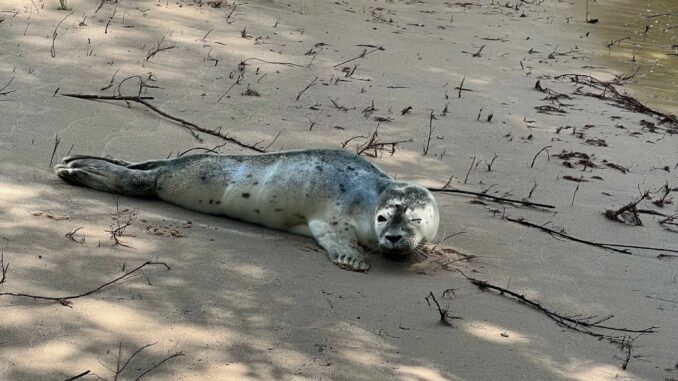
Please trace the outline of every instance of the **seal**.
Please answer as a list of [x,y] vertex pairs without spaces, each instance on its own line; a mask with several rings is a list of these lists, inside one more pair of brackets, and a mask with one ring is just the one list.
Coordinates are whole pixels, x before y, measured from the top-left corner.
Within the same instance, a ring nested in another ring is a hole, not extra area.
[[414,251],[419,245],[432,240],[438,230],[439,216],[437,204],[431,192],[417,184],[397,181],[360,156],[343,150],[323,150],[318,149],[280,152],[257,155],[225,155],[203,154],[187,156],[169,160],[157,160],[134,163],[114,159],[91,156],[70,156],[54,167],[56,174],[66,182],[103,191],[138,197],[153,197],[199,212],[227,217],[312,237],[325,249],[331,261],[343,268],[358,271],[369,270],[367,252],[379,252],[401,255]]

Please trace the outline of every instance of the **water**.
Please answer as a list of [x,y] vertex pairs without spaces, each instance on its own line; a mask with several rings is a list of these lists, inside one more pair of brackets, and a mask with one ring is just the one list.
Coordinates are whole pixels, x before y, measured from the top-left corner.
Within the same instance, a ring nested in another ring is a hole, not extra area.
[[[598,18],[599,22],[591,27],[591,38],[601,38],[601,47],[595,59],[599,65],[621,72],[630,73],[640,67],[636,76],[627,82],[625,88],[642,102],[653,108],[657,108],[670,113],[678,114],[678,0],[589,0],[590,18]],[[605,45],[621,39],[610,47]]]

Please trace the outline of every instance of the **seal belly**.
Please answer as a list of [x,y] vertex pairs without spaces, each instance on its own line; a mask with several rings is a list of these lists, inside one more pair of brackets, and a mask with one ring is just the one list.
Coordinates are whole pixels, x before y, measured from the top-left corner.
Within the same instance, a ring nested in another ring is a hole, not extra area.
[[[289,163],[276,162],[265,166],[261,166],[251,163],[241,165],[233,175],[233,179],[223,191],[221,199],[220,209],[224,215],[276,229],[289,231],[305,235],[310,235],[307,225],[309,216],[317,205],[306,197],[308,193],[305,184],[294,184],[299,172],[289,167]],[[288,170],[283,170],[283,166]]]

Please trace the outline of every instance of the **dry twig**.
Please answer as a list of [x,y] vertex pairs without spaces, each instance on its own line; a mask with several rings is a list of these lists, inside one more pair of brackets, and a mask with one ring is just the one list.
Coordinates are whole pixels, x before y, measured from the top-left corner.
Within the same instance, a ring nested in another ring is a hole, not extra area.
[[142,104],[157,113],[167,118],[178,122],[187,128],[198,141],[203,141],[193,130],[196,130],[222,139],[251,150],[262,153],[267,151],[253,145],[247,144],[218,131],[210,130],[199,126],[193,123],[171,115],[159,109],[155,106],[146,101],[151,98],[138,96],[134,97],[113,96],[109,96],[82,94],[60,94],[64,96],[92,100],[117,100],[130,101]]
[[623,223],[629,223],[637,226],[641,226],[643,225],[638,212],[637,205],[644,200],[650,197],[649,195],[649,191],[646,191],[639,199],[632,202],[622,207],[617,210],[607,210],[603,213],[605,217],[613,221]]
[[423,147],[423,156],[427,156],[428,153],[430,148],[430,144],[433,132],[433,121],[435,117],[432,110],[430,113],[429,120],[429,130],[426,144]]
[[1,288],[2,284],[6,282],[6,275],[9,267],[9,263],[8,262],[5,266],[4,259],[4,252],[0,251],[0,286]]
[[265,60],[257,58],[247,58],[249,59],[242,60],[239,65],[239,66],[243,67],[247,65],[247,61],[253,60],[256,61],[269,64],[274,64],[292,67],[304,67],[304,65],[301,65],[293,63],[288,62],[270,61]]
[[556,79],[568,79],[577,84],[582,84],[601,91],[601,93],[582,92],[580,87],[577,89],[577,93],[583,95],[603,99],[609,99],[616,103],[619,107],[629,110],[653,116],[660,119],[660,124],[666,124],[670,127],[669,131],[674,132],[678,129],[678,119],[675,115],[671,115],[654,109],[649,108],[633,97],[626,95],[620,93],[613,85],[618,83],[602,81],[590,75],[576,74],[565,74],[554,77]]
[[163,36],[160,40],[156,42],[156,47],[152,49],[148,52],[145,60],[147,61],[154,56],[160,52],[173,49],[177,46],[169,46],[163,47],[161,46],[163,42],[165,37]]
[[[121,376],[132,360],[136,356],[146,349],[158,343],[147,344],[139,348],[128,357],[121,366],[122,356],[122,342],[119,342],[118,351],[115,370],[108,368],[110,371],[114,373],[113,377],[113,381],[118,381]],[[162,364],[176,357],[184,356],[184,352],[177,352],[167,356],[149,368],[142,371],[135,379],[135,381],[139,380]],[[135,370],[141,371],[143,369],[138,367]],[[126,378],[131,380],[131,376]]]
[[57,133],[55,135],[55,143],[54,145],[52,154],[50,159],[49,166],[51,169],[53,161],[55,153],[59,145],[61,140],[58,135],[58,130]]
[[468,178],[475,162],[476,156],[474,156],[472,160],[472,162],[466,175],[464,180],[464,184],[466,184],[468,180]]
[[95,293],[117,282],[126,278],[147,266],[162,265],[168,270],[171,268],[164,262],[159,262],[147,261],[141,265],[112,280],[101,285],[93,289],[78,294],[58,297],[35,295],[22,293],[4,292],[0,293],[0,296],[9,296],[20,297],[43,300],[54,301],[64,306],[73,308],[71,300],[87,296]]
[[65,237],[75,242],[80,244],[84,244],[85,242],[85,237],[83,236],[82,238],[78,239],[74,237],[75,233],[76,233],[84,227],[79,227],[65,234]]
[[546,151],[547,156],[547,160],[549,159],[549,155],[548,148],[550,148],[553,146],[548,145],[539,150],[535,155],[531,163],[530,168],[533,168],[534,165],[537,157],[538,157],[541,152]]
[[357,139],[367,139],[367,141],[356,146],[356,153],[359,155],[363,155],[371,157],[378,157],[380,152],[387,151],[392,156],[395,152],[398,144],[412,142],[412,139],[396,141],[384,142],[379,138],[378,131],[380,125],[378,124],[372,134],[368,137],[362,135],[353,137],[341,143],[342,147],[345,148],[348,144],[350,142]]
[[68,14],[56,25],[56,26],[53,32],[52,37],[51,47],[50,49],[51,57],[54,58],[56,57],[55,40],[58,35],[57,31],[59,27],[69,16],[73,14],[72,12]]
[[186,355],[182,352],[177,352],[166,357],[145,371],[134,380],[137,381],[164,363],[177,357],[180,357]]
[[[564,232],[564,229],[558,231],[548,228],[543,225],[538,225],[530,222],[523,218],[518,218],[518,219],[506,216],[501,216],[506,220],[526,226],[538,229],[551,235],[560,237],[585,244],[624,254],[633,255],[633,253],[625,249],[637,249],[653,251],[678,253],[678,249],[664,248],[639,245],[632,245],[595,242],[572,236]],[[668,254],[660,254],[660,256],[672,256]]]
[[311,87],[314,86],[319,77],[316,76],[309,84],[300,91],[295,99],[295,101],[298,101],[302,94]]
[[118,245],[126,247],[132,247],[122,242],[119,238],[125,234],[125,230],[135,222],[137,218],[138,214],[138,209],[132,209],[131,211],[128,209],[120,210],[117,197],[115,201],[116,210],[113,214],[111,226],[111,230],[107,231],[110,235],[110,239],[114,241],[114,246]]
[[429,298],[434,302],[436,306],[440,316],[440,323],[447,326],[453,326],[450,320],[455,319],[462,319],[457,316],[450,315],[448,311],[449,307],[443,309],[438,302],[431,291],[428,296],[424,297],[430,308],[431,304]]
[[[653,326],[642,329],[631,329],[623,327],[615,327],[602,324],[604,322],[612,319],[615,315],[609,315],[601,317],[597,316],[592,316],[581,318],[576,316],[567,316],[551,310],[545,307],[539,302],[528,298],[507,288],[494,285],[486,281],[476,279],[468,276],[458,269],[455,269],[473,284],[483,291],[490,289],[497,291],[502,296],[515,298],[522,303],[542,313],[562,327],[600,339],[604,339],[617,346],[622,350],[627,352],[627,357],[621,368],[626,369],[630,358],[631,346],[634,340],[641,335],[651,333],[655,333],[658,327]],[[624,335],[614,335],[598,332],[598,330],[620,332]],[[638,334],[634,339],[628,336],[629,333]]]
[[14,77],[12,77],[8,82],[8,83],[1,87],[0,90],[0,95],[1,95],[5,96],[11,93],[16,91],[17,90],[12,90],[4,91],[6,88],[10,86],[14,79]]
[[347,60],[337,64],[332,67],[338,67],[347,63],[364,57],[376,51],[381,51],[386,50],[382,47],[377,47],[369,51],[365,48],[362,53],[356,57]]
[[[90,370],[87,370],[75,376],[71,377],[68,378],[63,381],[72,381],[83,377],[89,374],[90,372]],[[102,2],[103,4],[103,1]]]
[[520,204],[530,206],[553,209],[555,206],[546,204],[531,202],[523,200],[518,200],[495,196],[490,195],[480,192],[467,191],[453,188],[443,187],[445,188],[428,188],[431,192],[452,193],[472,195],[480,197],[489,199],[500,202],[504,202]]

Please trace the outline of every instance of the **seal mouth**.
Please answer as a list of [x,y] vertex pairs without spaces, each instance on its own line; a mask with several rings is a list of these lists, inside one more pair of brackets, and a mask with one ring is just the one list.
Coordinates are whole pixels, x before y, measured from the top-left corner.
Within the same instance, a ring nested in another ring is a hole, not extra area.
[[381,249],[384,254],[395,256],[404,256],[412,253],[413,251],[412,249],[408,248],[386,248],[382,247]]
[[392,257],[406,257],[414,253],[416,249],[416,245],[409,244],[408,242],[404,242],[401,244],[394,245],[389,242],[387,243],[381,243],[379,246],[380,251],[387,256]]
[[381,254],[384,258],[398,262],[409,262],[413,257],[414,259],[416,255],[413,250],[404,250],[382,249]]

